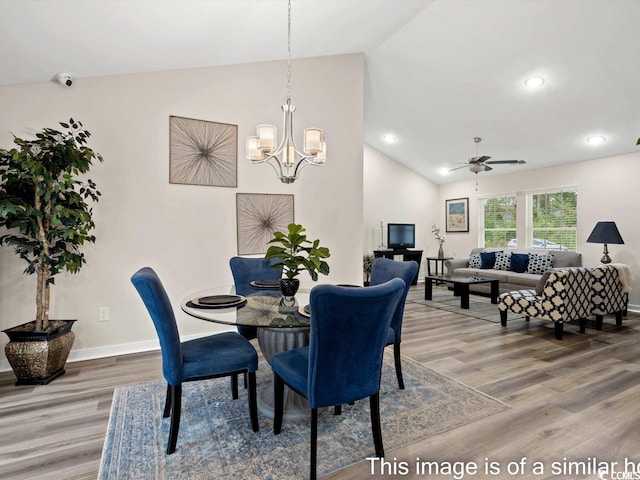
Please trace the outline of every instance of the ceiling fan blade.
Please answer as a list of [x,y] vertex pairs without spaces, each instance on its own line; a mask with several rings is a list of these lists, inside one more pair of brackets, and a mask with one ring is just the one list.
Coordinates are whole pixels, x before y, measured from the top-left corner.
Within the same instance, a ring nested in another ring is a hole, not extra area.
[[487,162],[485,163],[489,164],[522,164],[527,163],[523,160],[496,160]]
[[470,165],[469,164],[465,164],[465,165],[448,170],[448,172],[451,172],[459,169],[466,168]]
[[471,164],[477,164],[482,163],[491,158],[490,156],[483,156],[479,157],[475,156],[477,157],[472,157],[468,159],[468,163]]
[[493,168],[485,164],[486,165],[482,165],[484,166],[484,170],[485,172],[493,170]]

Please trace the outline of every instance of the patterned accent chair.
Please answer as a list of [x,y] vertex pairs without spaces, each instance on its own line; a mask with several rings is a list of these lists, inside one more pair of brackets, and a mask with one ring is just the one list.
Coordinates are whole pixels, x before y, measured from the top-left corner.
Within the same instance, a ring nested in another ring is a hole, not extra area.
[[596,330],[602,330],[603,324],[603,316],[609,314],[614,314],[616,317],[616,325],[621,327],[624,313],[626,315],[628,296],[628,285],[627,279],[629,274],[627,272],[629,268],[625,265],[604,265],[593,268],[593,277],[594,275],[592,300],[594,307],[594,313],[596,317]]
[[539,296],[535,290],[520,290],[502,293],[499,297],[498,302],[501,318],[501,325],[506,327],[508,311],[525,316],[527,321],[532,317],[553,321],[555,325],[555,339],[562,340],[564,323],[574,320],[580,320],[580,332],[584,333],[586,325],[586,320],[593,310],[592,295],[593,275],[591,269],[578,267],[553,270],[550,274]]

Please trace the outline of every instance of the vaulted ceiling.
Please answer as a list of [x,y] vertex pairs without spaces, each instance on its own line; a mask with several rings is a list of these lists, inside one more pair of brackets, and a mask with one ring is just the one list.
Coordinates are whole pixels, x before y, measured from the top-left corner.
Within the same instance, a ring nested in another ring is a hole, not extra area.
[[[445,176],[441,172],[462,165],[477,152],[474,137],[482,137],[477,153],[498,159],[524,159],[525,165],[500,165],[478,175],[493,175],[640,151],[635,144],[640,132],[640,0],[292,0],[292,52],[293,58],[361,52],[366,54],[365,103],[365,143],[439,184],[474,178],[465,167]],[[286,59],[287,4],[286,0],[1,0],[0,12],[4,24],[0,31],[0,85],[52,81],[57,72],[70,72],[78,83],[86,77]],[[526,89],[524,79],[534,75],[544,76],[545,83],[538,89]],[[586,142],[588,136],[605,136],[603,144],[593,146]],[[393,134],[396,143],[384,143],[384,134]]]

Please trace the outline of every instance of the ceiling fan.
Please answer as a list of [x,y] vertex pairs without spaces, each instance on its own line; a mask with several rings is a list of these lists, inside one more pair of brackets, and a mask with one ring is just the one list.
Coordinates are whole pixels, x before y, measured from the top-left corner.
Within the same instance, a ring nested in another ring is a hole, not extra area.
[[478,156],[478,146],[482,139],[479,137],[474,137],[474,141],[476,144],[476,156],[469,158],[468,162],[462,166],[451,169],[449,172],[463,168],[468,168],[472,172],[476,174],[483,171],[490,171],[494,168],[488,165],[505,164],[522,164],[527,163],[523,160],[499,160],[487,161],[492,157],[488,156]]

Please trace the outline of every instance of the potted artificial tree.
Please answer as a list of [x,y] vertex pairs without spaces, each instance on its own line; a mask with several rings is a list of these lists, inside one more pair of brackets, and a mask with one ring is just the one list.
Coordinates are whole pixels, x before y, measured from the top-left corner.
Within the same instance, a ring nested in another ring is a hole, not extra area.
[[305,270],[309,273],[313,281],[317,281],[318,273],[326,275],[329,273],[329,265],[323,259],[330,257],[329,248],[319,246],[319,240],[309,241],[301,224],[290,223],[286,234],[279,231],[274,232],[274,238],[267,243],[275,243],[280,245],[271,245],[266,252],[265,259],[276,258],[281,261],[274,264],[274,268],[282,268],[286,278],[280,279],[280,288],[284,297],[293,297],[299,288],[299,279],[296,278],[299,273]]
[[8,233],[0,236],[0,245],[11,246],[27,264],[24,274],[36,276],[36,316],[34,320],[3,331],[9,336],[10,342],[6,345],[5,352],[17,378],[16,384],[46,384],[64,372],[64,367],[75,337],[71,330],[74,320],[49,320],[50,291],[59,272],[77,273],[86,261],[79,248],[86,242],[94,243],[95,237],[90,233],[94,226],[91,208],[87,201],[97,202],[100,194],[92,180],[83,180],[78,177],[88,172],[94,159],[102,161],[102,157],[86,145],[90,134],[80,123],[70,119],[68,123],[59,123],[66,131],[65,133],[46,127],[32,141],[14,137],[16,147],[9,150],[0,149],[0,227],[7,227]]
[[365,287],[370,285],[370,278],[372,271],[373,262],[375,258],[373,254],[363,254],[363,267],[364,283]]

